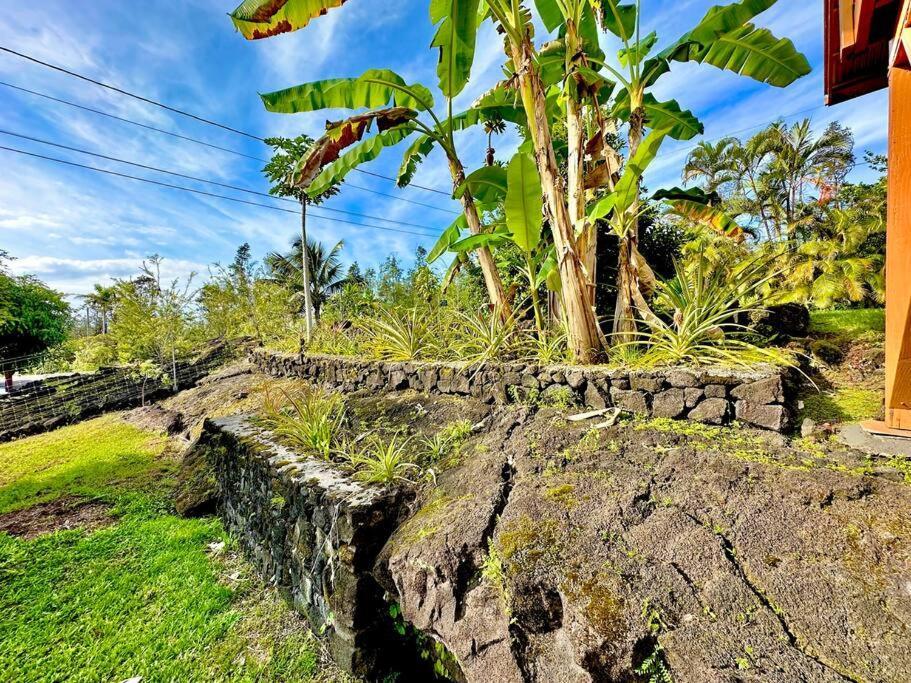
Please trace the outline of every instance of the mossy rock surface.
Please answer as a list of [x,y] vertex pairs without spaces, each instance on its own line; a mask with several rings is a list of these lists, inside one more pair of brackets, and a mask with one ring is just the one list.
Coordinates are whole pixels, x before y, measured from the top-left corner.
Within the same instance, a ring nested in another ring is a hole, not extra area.
[[468,681],[638,681],[665,667],[677,681],[731,681],[731,672],[748,672],[752,681],[907,681],[911,652],[906,646],[911,602],[901,588],[911,565],[911,487],[901,463],[884,463],[827,441],[797,440],[743,428],[719,427],[667,420],[636,420],[592,433],[588,424],[567,423],[563,410],[510,408],[495,411],[486,430],[463,447],[471,455],[446,472],[382,552],[376,568],[387,589],[395,592],[406,620],[438,637],[457,658]]

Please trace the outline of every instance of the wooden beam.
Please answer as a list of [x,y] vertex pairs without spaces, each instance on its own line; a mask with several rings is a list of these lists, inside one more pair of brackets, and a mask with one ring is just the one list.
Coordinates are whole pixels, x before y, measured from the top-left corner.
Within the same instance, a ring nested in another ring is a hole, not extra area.
[[854,0],[853,24],[854,38],[854,49],[858,50],[863,50],[869,45],[871,33],[872,22],[875,0]]
[[911,145],[907,133],[911,128],[911,69],[895,68],[890,71],[887,234],[886,243],[886,393],[885,398],[886,422],[889,427],[911,429]]
[[855,22],[854,18],[855,6],[854,0],[838,0],[839,31],[840,41],[840,48],[842,55],[854,45],[855,41]]

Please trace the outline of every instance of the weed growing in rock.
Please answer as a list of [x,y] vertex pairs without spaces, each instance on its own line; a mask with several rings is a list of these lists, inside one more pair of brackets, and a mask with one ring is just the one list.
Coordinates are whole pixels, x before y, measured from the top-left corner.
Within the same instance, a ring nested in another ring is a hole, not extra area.
[[264,402],[262,422],[277,435],[319,457],[328,459],[332,453],[334,442],[345,421],[345,408],[342,396],[315,389],[305,388],[295,392],[281,391],[279,396],[267,391]]
[[403,440],[398,436],[393,436],[387,441],[374,434],[367,442],[362,452],[351,454],[350,461],[355,470],[355,477],[366,483],[381,484],[414,483],[408,476],[409,473],[419,472],[420,468],[409,460],[408,456],[411,439],[407,438]]
[[673,683],[673,679],[664,662],[661,645],[656,643],[654,649],[650,655],[644,659],[640,665],[633,670],[641,676],[646,677],[647,683]]
[[509,615],[510,595],[503,560],[495,546],[491,546],[482,563],[481,570],[482,577],[495,588],[500,596],[505,610]]

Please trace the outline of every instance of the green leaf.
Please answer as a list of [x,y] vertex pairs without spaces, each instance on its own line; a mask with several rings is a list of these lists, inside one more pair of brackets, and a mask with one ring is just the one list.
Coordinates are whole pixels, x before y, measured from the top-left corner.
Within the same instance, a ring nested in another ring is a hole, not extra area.
[[437,141],[425,134],[418,137],[413,142],[405,151],[398,173],[396,182],[399,187],[405,187],[411,182],[418,167],[431,152]]
[[602,18],[605,28],[618,37],[625,41],[631,41],[634,35],[636,20],[636,6],[632,4],[628,5],[621,5],[615,0],[603,0],[602,5]]
[[653,31],[638,42],[631,45],[629,50],[622,48],[618,51],[618,60],[625,68],[631,64],[637,65],[648,55],[658,40],[657,32]]
[[559,277],[555,250],[552,246],[548,251],[535,276],[535,281],[534,285],[537,289],[544,284],[550,282],[550,278],[556,273],[558,281]]
[[707,194],[699,188],[682,189],[678,187],[659,190],[652,195],[652,199],[665,201],[674,213],[707,227],[716,232],[734,239],[743,239],[743,231],[733,218],[715,206],[719,199],[716,193]]
[[509,235],[502,232],[494,232],[492,233],[481,233],[468,236],[451,244],[449,248],[451,252],[460,253],[464,253],[476,250],[485,247],[495,247],[503,245],[509,241]]
[[707,45],[722,35],[739,28],[775,4],[777,0],[742,0],[742,2],[713,6],[693,29],[664,51],[669,56],[682,44],[693,42]]
[[376,158],[384,148],[394,146],[406,138],[414,131],[413,127],[406,125],[401,127],[388,130],[365,140],[354,146],[332,163],[324,167],[320,173],[313,181],[307,190],[307,194],[312,197],[317,196],[333,185],[344,179],[349,172],[360,165]]
[[526,122],[525,111],[517,99],[516,92],[501,82],[485,93],[468,109],[453,116],[452,121],[453,130],[458,131],[464,130],[492,118],[500,119],[504,121],[524,126]]
[[688,55],[690,61],[708,64],[751,78],[760,82],[779,87],[784,87],[810,72],[811,68],[805,56],[797,50],[789,39],[778,39],[768,29],[755,27],[751,24],[746,24],[740,28],[718,37],[710,45],[691,50]]
[[614,207],[625,212],[633,204],[638,197],[639,189],[639,182],[644,172],[654,159],[666,135],[665,131],[654,131],[641,142],[635,154],[627,163],[623,173],[612,194],[616,196]]
[[304,27],[312,20],[327,13],[329,9],[340,7],[347,0],[245,0],[229,15],[237,29],[248,39],[255,40],[297,30]]
[[467,223],[464,214],[458,217],[441,235],[427,255],[427,263],[434,263],[441,255],[450,249],[451,245],[455,243],[460,238],[462,231],[468,229]]
[[543,217],[542,212],[543,204],[541,183],[536,164],[530,153],[519,152],[512,159],[507,170],[507,187],[504,206],[506,224],[516,244],[525,252],[531,252],[536,248],[540,240]]
[[556,0],[535,0],[535,5],[542,22],[547,30],[551,32],[563,23],[563,15]]
[[456,189],[454,196],[458,200],[468,189],[478,204],[484,206],[494,206],[505,197],[507,189],[507,170],[499,166],[486,166],[473,171]]
[[439,48],[439,59],[437,69],[439,80],[439,87],[444,96],[452,99],[463,90],[469,79],[475,52],[479,0],[432,0],[430,7],[432,23],[439,25],[430,47]]
[[433,96],[427,88],[419,84],[408,85],[400,76],[389,70],[377,69],[368,71],[356,78],[343,78],[322,80],[303,84],[282,90],[260,95],[268,111],[279,113],[295,113],[337,108],[351,109],[383,107],[392,104],[397,107],[407,107],[423,111],[433,107]]
[[[665,102],[658,102],[652,94],[646,93],[643,98],[643,105],[646,115],[646,126],[653,130],[661,130],[667,133],[672,138],[680,140],[688,140],[704,132],[703,125],[690,110],[681,110],[676,100],[672,100]],[[623,120],[627,120],[630,114],[630,104],[628,92],[624,89],[617,94],[612,115]]]

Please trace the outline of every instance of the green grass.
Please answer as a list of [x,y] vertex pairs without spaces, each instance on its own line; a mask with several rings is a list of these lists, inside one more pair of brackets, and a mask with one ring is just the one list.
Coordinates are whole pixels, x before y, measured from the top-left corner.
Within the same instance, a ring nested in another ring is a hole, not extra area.
[[[89,533],[78,530],[60,531],[27,541],[0,534],[0,681],[119,681],[141,675],[145,683],[161,681],[311,681],[323,677],[314,639],[274,591],[255,579],[248,564],[238,558],[218,519],[185,519],[172,515],[168,495],[172,466],[162,455],[164,440],[121,423],[114,415],[0,446],[0,510],[15,509],[66,494],[85,495],[111,502],[116,524]],[[210,550],[210,544],[226,542],[227,550],[216,556]]]
[[885,328],[885,316],[884,309],[854,309],[823,311],[811,311],[810,335],[831,335],[848,339],[853,339],[866,333],[883,333]]
[[129,489],[143,489],[153,482],[159,489],[166,484],[174,464],[158,457],[166,445],[165,439],[142,431],[124,422],[117,416],[106,416],[45,434],[0,445],[0,513],[50,500],[65,494],[106,498]]
[[799,416],[800,420],[808,417],[819,423],[859,422],[865,420],[877,418],[882,413],[883,395],[881,391],[864,389],[839,388],[832,391],[808,394],[804,399],[804,407]]

